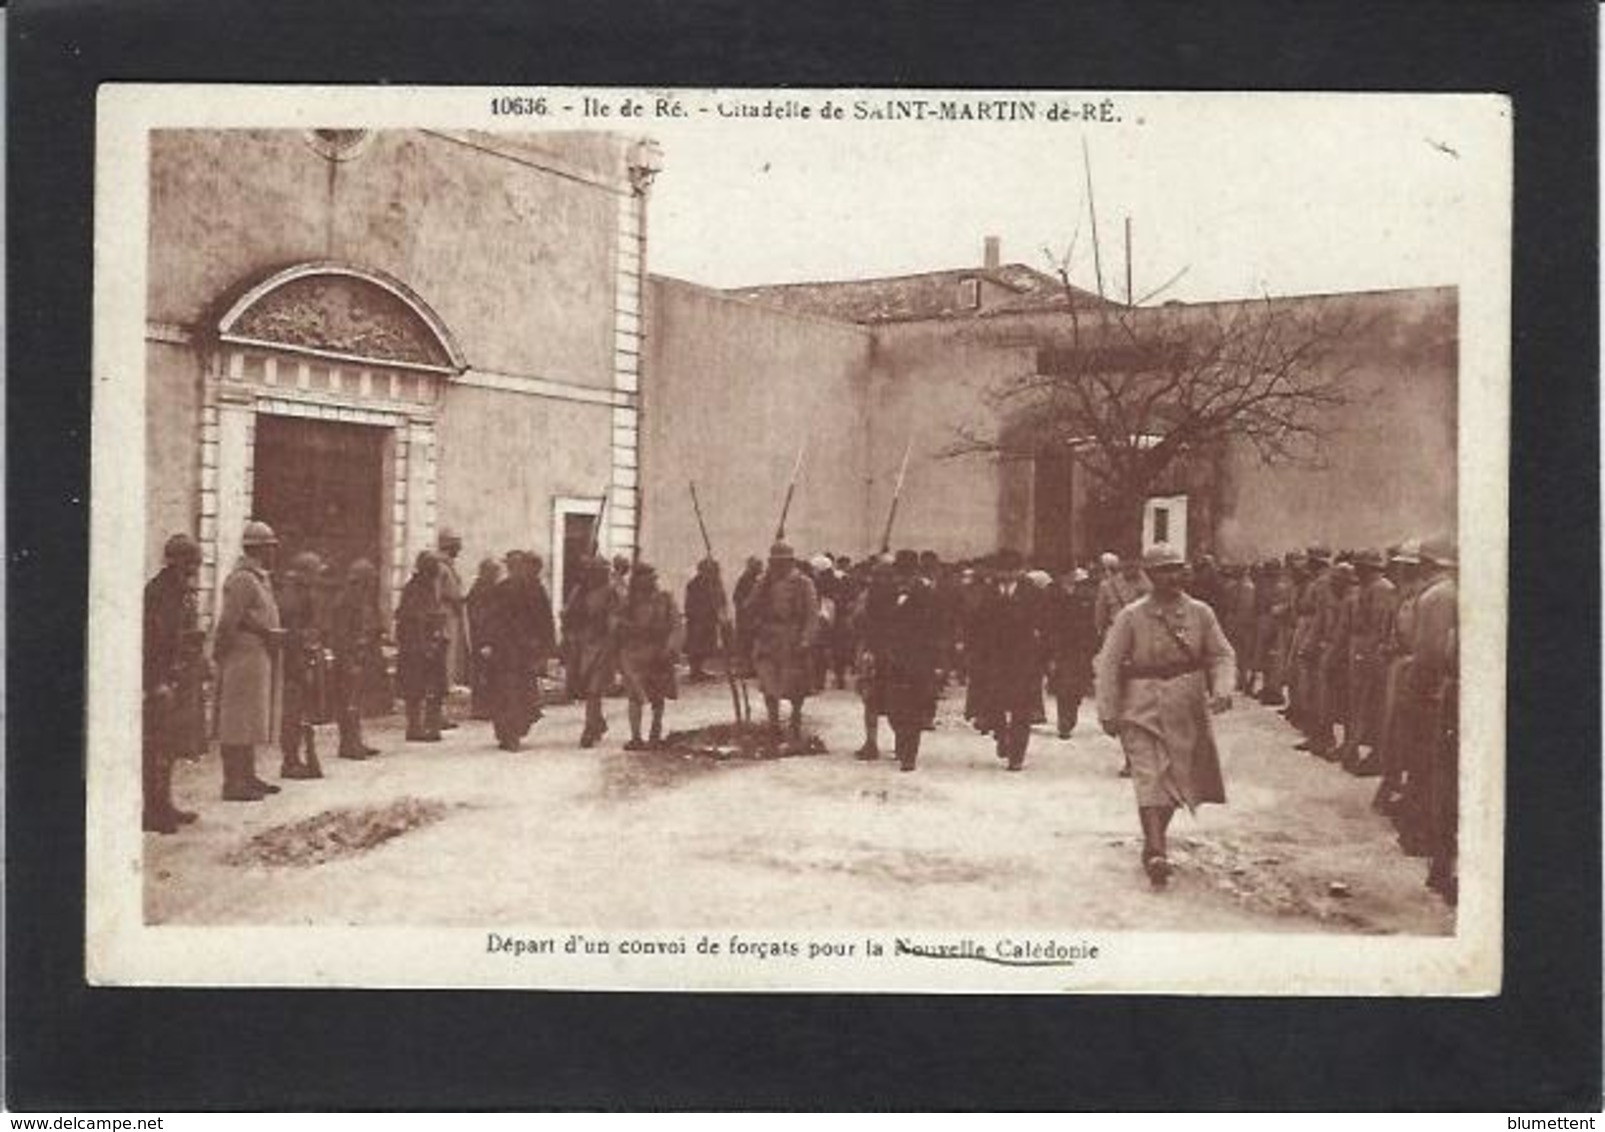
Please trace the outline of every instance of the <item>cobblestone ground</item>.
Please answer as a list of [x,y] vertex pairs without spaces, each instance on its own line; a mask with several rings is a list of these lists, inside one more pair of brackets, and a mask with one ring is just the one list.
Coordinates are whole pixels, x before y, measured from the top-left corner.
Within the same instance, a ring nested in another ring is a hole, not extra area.
[[[962,722],[962,689],[949,693],[914,774],[851,758],[861,738],[859,702],[851,692],[833,691],[808,702],[808,719],[829,747],[824,755],[748,763],[623,750],[624,702],[608,701],[612,730],[597,750],[578,749],[579,710],[569,705],[550,708],[521,753],[498,751],[486,723],[466,722],[439,744],[405,744],[393,719],[369,730],[383,756],[357,764],[325,756],[325,780],[283,783],[283,793],[258,804],[222,804],[215,756],[177,768],[176,797],[201,819],[175,836],[145,835],[146,910],[153,923],[468,926],[582,924],[608,929],[717,925],[735,928],[971,928],[1428,933],[1452,932],[1453,912],[1423,887],[1424,865],[1399,853],[1390,824],[1368,810],[1374,784],[1292,750],[1296,736],[1275,712],[1244,702],[1217,722],[1230,803],[1178,816],[1171,831],[1177,874],[1167,892],[1152,893],[1140,872],[1134,803],[1115,742],[1100,732],[1087,704],[1069,742],[1039,727],[1023,774],[1005,774],[986,741]],[[683,689],[670,711],[671,729],[727,720],[728,690],[718,682]],[[277,751],[257,755],[264,778],[277,771]]]

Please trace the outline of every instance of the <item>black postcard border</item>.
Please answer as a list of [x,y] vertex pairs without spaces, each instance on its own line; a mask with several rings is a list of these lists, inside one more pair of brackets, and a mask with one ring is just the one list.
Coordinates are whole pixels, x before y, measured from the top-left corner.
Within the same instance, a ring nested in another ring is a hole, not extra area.
[[[1598,1109],[1600,1105],[1600,689],[1598,536],[1597,11],[1592,3],[1168,2],[908,3],[567,0],[536,6],[514,0],[23,1],[8,17],[8,419],[6,1104],[13,1109],[1005,1109]],[[1494,91],[1515,97],[1516,182],[1505,994],[1490,1000],[1338,1000],[126,990],[88,989],[83,982],[83,628],[86,605],[94,105],[97,83],[116,80],[371,83]]]

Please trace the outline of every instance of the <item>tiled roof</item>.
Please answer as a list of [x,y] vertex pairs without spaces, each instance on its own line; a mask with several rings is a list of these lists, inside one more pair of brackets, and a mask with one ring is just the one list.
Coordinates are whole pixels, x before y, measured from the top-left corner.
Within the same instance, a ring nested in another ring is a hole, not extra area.
[[[1055,277],[1017,262],[993,268],[965,268],[893,277],[771,285],[729,289],[725,293],[738,298],[780,306],[791,310],[863,324],[873,323],[982,316],[994,312],[1063,309],[1069,305],[1063,284]],[[1097,304],[1101,302],[1095,295],[1072,287],[1078,302]]]

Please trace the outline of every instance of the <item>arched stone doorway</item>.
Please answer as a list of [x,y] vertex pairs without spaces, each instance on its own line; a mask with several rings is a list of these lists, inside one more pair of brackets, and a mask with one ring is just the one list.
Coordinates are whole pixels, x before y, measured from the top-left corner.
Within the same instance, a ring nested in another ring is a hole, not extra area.
[[243,524],[251,517],[267,520],[280,532],[286,554],[313,549],[338,570],[359,556],[375,560],[387,609],[417,550],[433,545],[436,532],[436,421],[447,384],[467,367],[461,352],[434,311],[399,280],[377,271],[333,262],[310,262],[279,270],[245,288],[216,322],[216,346],[205,382],[201,424],[201,495],[202,591],[213,597],[236,552]]

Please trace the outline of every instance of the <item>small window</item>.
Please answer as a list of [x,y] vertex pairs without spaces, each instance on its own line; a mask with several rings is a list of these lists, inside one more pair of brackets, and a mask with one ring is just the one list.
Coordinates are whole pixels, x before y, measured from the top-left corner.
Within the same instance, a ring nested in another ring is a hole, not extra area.
[[973,278],[967,278],[960,281],[960,304],[966,309],[979,309],[981,304],[981,280]]
[[1158,543],[1169,543],[1170,512],[1168,508],[1162,507],[1155,507],[1153,514],[1153,542]]

